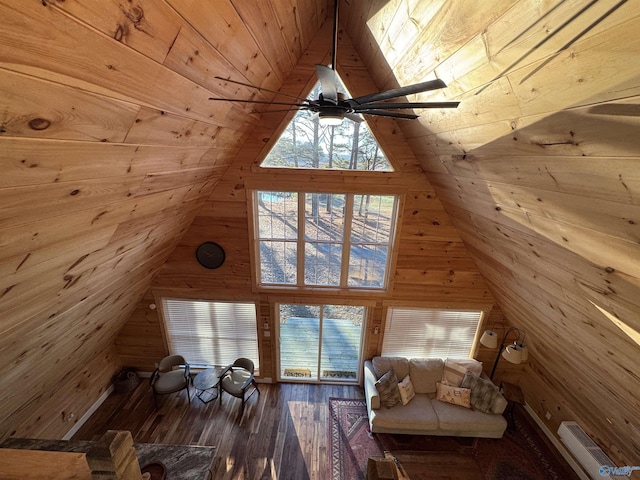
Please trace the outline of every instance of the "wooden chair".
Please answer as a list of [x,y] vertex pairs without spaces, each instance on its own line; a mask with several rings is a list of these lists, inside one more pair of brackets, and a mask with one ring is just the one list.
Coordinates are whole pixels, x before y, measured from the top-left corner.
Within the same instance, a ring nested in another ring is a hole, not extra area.
[[189,365],[181,355],[173,355],[165,357],[161,360],[157,368],[153,373],[150,380],[153,390],[155,407],[158,408],[157,395],[164,395],[180,391],[186,389],[189,402],[190,404],[190,397],[189,384],[191,380]]
[[222,391],[226,392],[233,396],[242,400],[240,416],[242,417],[246,400],[255,392],[260,393],[258,389],[257,384],[254,378],[254,364],[250,359],[244,358],[238,358],[233,364],[226,367],[220,374],[220,403],[222,403]]

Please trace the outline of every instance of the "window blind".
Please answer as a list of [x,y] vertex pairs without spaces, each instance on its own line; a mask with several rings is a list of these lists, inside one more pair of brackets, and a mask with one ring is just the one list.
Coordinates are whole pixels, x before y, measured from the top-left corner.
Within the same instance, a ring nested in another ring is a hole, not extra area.
[[382,349],[382,355],[389,356],[403,356],[409,358],[445,358],[449,357],[462,358],[469,357],[478,326],[482,315],[482,311],[463,311],[405,308],[389,308],[388,312]]
[[250,358],[258,369],[259,365],[256,314],[256,305],[251,303],[200,301],[176,299],[163,299],[163,309],[167,334],[169,338],[171,353],[183,355],[191,365],[212,365],[223,366],[231,364],[238,358],[243,357]]

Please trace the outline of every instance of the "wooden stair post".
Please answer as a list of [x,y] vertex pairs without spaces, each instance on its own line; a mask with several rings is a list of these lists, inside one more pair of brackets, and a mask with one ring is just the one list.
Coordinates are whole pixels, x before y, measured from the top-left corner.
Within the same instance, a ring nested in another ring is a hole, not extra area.
[[109,430],[87,454],[87,461],[91,470],[92,480],[142,480],[142,475],[133,443],[132,434],[128,431],[119,431]]

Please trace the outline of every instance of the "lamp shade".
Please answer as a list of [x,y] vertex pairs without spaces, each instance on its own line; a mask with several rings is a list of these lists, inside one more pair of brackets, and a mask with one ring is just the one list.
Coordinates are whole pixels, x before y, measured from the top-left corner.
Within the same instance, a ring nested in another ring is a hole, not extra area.
[[484,346],[492,349],[497,348],[498,344],[498,337],[495,331],[490,330],[486,330],[481,337],[480,342]]
[[522,343],[521,342],[517,342],[517,344],[520,348],[521,354],[521,359],[522,363],[526,362],[528,359],[528,347]]
[[519,364],[523,362],[522,355],[522,347],[516,344],[508,345],[502,354],[503,358],[513,364]]

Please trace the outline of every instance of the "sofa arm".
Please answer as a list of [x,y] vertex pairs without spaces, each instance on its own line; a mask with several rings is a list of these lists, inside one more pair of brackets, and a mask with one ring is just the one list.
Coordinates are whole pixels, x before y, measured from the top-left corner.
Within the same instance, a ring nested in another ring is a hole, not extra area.
[[364,362],[364,381],[365,397],[368,411],[380,409],[380,399],[378,391],[375,385],[377,378],[370,360]]

